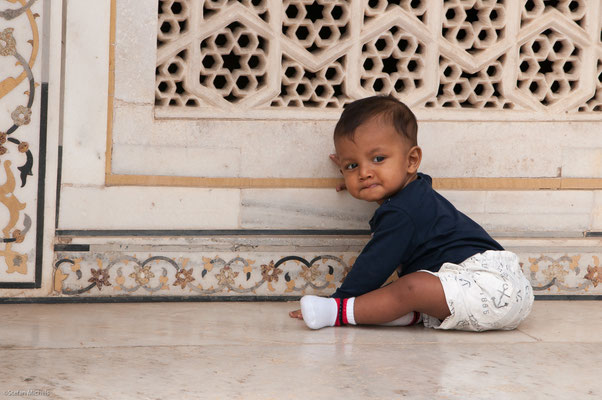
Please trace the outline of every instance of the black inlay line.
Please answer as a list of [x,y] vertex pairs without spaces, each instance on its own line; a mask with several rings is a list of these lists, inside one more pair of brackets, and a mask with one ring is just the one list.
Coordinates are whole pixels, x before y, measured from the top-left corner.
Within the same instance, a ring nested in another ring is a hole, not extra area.
[[585,232],[585,237],[602,237],[602,231],[595,231],[593,232]]
[[[35,282],[0,282],[0,289],[33,289],[37,288]],[[0,298],[0,303],[2,303],[3,298]]]
[[37,219],[36,224],[37,226],[35,279],[35,288],[40,288],[42,284],[43,250],[44,230],[45,176],[46,170],[47,124],[48,92],[48,82],[42,82],[41,93],[40,129],[39,146],[38,171],[38,198]]
[[339,235],[349,236],[360,235],[370,235],[370,230],[261,230],[251,229],[247,230],[243,229],[234,229],[232,230],[56,230],[56,236],[76,236],[85,237],[108,236],[236,236],[259,235],[271,235],[275,236],[282,235],[318,236]]
[[59,222],[60,192],[62,176],[62,158],[63,150],[62,145],[59,145],[58,148],[57,172],[57,177],[56,196],[55,219],[55,227],[57,227]]
[[55,244],[54,247],[54,251],[79,251],[86,252],[90,251],[90,245],[86,244]]
[[[22,298],[14,297],[0,298],[0,304],[51,304],[74,303],[146,303],[169,302],[283,302],[298,301],[302,296],[125,296],[103,297],[73,296],[66,297],[36,297]],[[538,301],[556,300],[561,301],[598,301],[602,300],[602,295],[535,295],[535,300]],[[25,286],[17,286],[21,288]]]
[[176,302],[279,302],[298,301],[302,296],[126,296],[104,297],[71,296],[69,297],[48,297],[18,298],[14,297],[10,298],[0,298],[0,304],[23,304],[27,303],[44,304],[77,303],[137,303]]
[[535,300],[602,300],[602,295],[534,295]]

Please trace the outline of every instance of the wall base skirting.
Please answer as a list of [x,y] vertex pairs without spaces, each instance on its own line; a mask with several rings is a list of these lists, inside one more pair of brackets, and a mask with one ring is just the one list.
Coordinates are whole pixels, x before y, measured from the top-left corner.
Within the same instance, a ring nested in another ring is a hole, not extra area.
[[[145,238],[135,237],[114,239],[106,237],[63,238],[60,250],[55,252],[53,296],[84,299],[89,298],[137,298],[145,301],[178,299],[237,300],[295,299],[305,294],[330,295],[340,285],[368,238],[364,236],[241,236],[237,237],[199,237]],[[498,238],[504,247],[518,254],[525,274],[531,282],[536,296],[585,296],[589,298],[602,295],[602,240],[598,238],[556,238]]]

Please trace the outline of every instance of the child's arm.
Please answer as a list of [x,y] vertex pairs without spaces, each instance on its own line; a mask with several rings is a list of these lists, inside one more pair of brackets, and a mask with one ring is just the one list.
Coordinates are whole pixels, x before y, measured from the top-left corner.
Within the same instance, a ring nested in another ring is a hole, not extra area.
[[374,228],[373,236],[361,253],[339,289],[331,297],[345,298],[358,296],[380,288],[397,268],[410,258],[413,248],[414,224],[410,217],[403,211],[395,209],[390,209],[386,211],[376,214],[373,224]]

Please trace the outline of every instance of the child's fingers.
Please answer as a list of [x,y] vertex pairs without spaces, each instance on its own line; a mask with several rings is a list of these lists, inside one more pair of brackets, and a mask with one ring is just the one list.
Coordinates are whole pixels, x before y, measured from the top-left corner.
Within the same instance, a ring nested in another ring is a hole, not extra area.
[[339,160],[336,154],[332,153],[334,154],[330,154],[329,157],[337,166],[340,166]]
[[291,311],[289,314],[290,317],[293,318],[302,319],[302,315],[301,310],[294,310],[296,311]]

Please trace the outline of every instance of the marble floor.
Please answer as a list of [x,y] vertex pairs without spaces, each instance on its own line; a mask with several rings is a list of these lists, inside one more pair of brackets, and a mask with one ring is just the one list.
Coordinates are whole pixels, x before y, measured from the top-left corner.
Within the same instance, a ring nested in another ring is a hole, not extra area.
[[345,327],[309,331],[301,321],[290,319],[286,313],[297,306],[293,303],[179,303],[75,304],[3,304],[0,309],[0,398],[79,399],[397,399],[602,399],[600,367],[602,363],[602,303],[594,301],[537,301],[529,318],[516,331],[476,333],[435,331],[421,327]]

